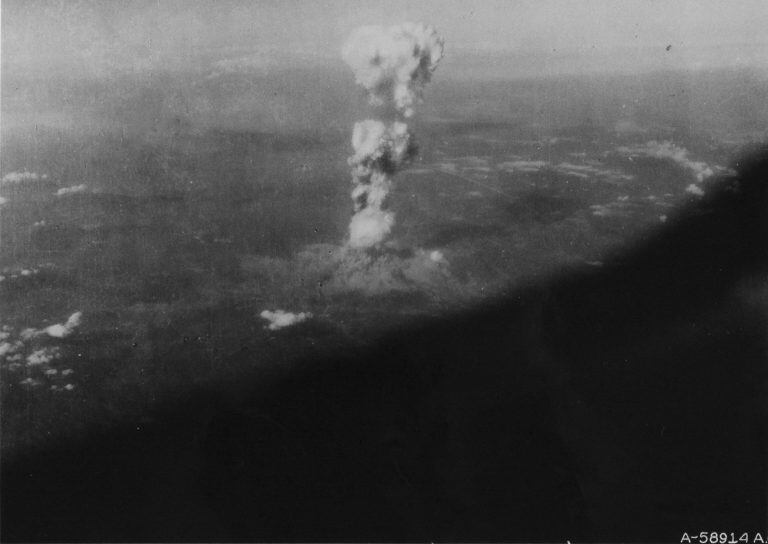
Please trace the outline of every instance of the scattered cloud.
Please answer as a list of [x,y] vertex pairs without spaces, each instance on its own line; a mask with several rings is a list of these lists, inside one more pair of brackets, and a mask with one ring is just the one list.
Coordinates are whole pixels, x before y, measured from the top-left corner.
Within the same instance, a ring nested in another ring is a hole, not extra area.
[[300,323],[312,317],[311,312],[302,312],[297,314],[280,310],[273,311],[265,310],[261,312],[260,317],[269,321],[268,329],[273,330],[277,330]]
[[3,176],[0,183],[4,185],[17,184],[29,181],[45,180],[49,177],[46,174],[40,175],[36,173],[25,170],[23,171],[17,171],[11,172]]
[[715,174],[713,168],[703,161],[694,161],[690,159],[688,150],[669,141],[660,141],[652,140],[643,144],[631,146],[623,146],[616,148],[617,152],[631,156],[642,156],[660,159],[667,159],[673,161],[682,167],[689,170],[699,183]]
[[33,328],[24,328],[20,333],[20,337],[24,340],[29,340],[39,335],[43,334],[43,331],[38,330]]
[[82,316],[82,312],[75,312],[63,323],[40,329],[30,327],[19,330],[9,325],[1,325],[0,330],[0,365],[11,372],[18,372],[23,370],[25,378],[19,384],[29,387],[35,387],[45,384],[51,384],[50,389],[55,391],[72,390],[75,386],[68,387],[62,384],[65,377],[74,373],[73,369],[69,368],[62,370],[56,367],[63,356],[62,348],[56,345],[51,345],[51,338],[61,338],[66,336],[79,326]]
[[512,172],[516,171],[521,172],[536,172],[550,164],[545,161],[533,160],[535,161],[525,160],[516,160],[514,161],[508,161],[498,164],[497,167],[501,170]]
[[33,351],[27,358],[26,362],[27,366],[33,366],[49,364],[60,356],[58,348],[47,347]]
[[629,215],[630,209],[636,205],[630,201],[628,196],[623,195],[618,197],[615,201],[604,204],[597,204],[589,206],[593,215],[599,217],[617,217]]
[[17,344],[9,342],[2,342],[0,345],[0,357],[5,357],[5,356],[13,353],[19,349],[19,347]]
[[588,179],[592,177],[608,178],[614,181],[625,181],[634,179],[634,176],[625,173],[619,170],[601,167],[591,164],[579,164],[568,162],[562,162],[554,165],[549,162],[540,160],[521,160],[506,161],[498,164],[497,168],[503,171],[528,173],[537,172],[542,169],[546,168],[561,174],[582,179]]
[[5,268],[0,271],[0,282],[8,280],[16,280],[20,278],[29,278],[38,274],[40,269],[36,268],[19,268],[13,269],[9,268]]
[[58,338],[62,338],[68,336],[71,331],[61,324],[57,324],[47,327],[43,331],[50,336]]
[[84,184],[74,186],[61,188],[55,192],[55,196],[63,196],[77,193],[86,192],[89,188]]
[[436,263],[447,263],[447,261],[444,256],[442,252],[438,250],[434,250],[429,254],[430,260]]
[[625,173],[619,170],[600,167],[588,164],[579,164],[564,162],[555,166],[554,169],[559,172],[568,175],[585,179],[592,177],[607,177],[616,180],[626,181],[634,179],[634,176]]
[[63,338],[68,336],[73,333],[76,328],[81,324],[82,312],[74,312],[64,324],[56,324],[49,326],[44,329],[44,332],[50,336],[57,338]]
[[592,211],[592,215],[599,217],[608,217],[620,215],[625,215],[621,211],[616,209],[610,205],[593,205],[589,207]]

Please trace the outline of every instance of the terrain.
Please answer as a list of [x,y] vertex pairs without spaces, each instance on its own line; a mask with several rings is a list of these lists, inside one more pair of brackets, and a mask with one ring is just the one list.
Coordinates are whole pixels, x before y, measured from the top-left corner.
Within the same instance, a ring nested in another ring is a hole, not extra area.
[[[273,74],[189,73],[97,81],[3,80],[2,176],[0,214],[3,540],[552,540],[565,538],[667,540],[708,525],[730,530],[765,530],[766,203],[764,78],[750,71],[476,82],[436,81],[414,126],[422,155],[398,175],[391,205],[398,219],[389,245],[369,254],[344,248],[351,207],[348,165],[350,127],[366,111],[362,96],[324,72],[306,70]],[[279,309],[312,314],[302,324],[271,330],[260,312]],[[78,324],[67,329],[65,321],[80,311]],[[303,91],[316,85],[312,101]]]

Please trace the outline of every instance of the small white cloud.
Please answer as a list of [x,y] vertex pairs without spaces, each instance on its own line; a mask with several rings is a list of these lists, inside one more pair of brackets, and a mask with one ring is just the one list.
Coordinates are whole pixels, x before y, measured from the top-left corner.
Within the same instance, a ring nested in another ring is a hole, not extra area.
[[61,375],[63,376],[67,376],[72,374],[75,372],[71,369],[66,369],[62,371]]
[[623,180],[632,180],[634,176],[628,175],[621,171],[613,169],[601,167],[591,164],[578,164],[567,162],[563,162],[554,167],[557,171],[567,175],[582,178],[599,177],[608,178],[614,181]]
[[61,188],[54,194],[57,196],[63,196],[71,194],[79,193],[87,191],[88,187],[84,184],[74,186]]
[[73,329],[79,326],[81,322],[82,316],[82,312],[78,311],[69,316],[65,324],[66,327]]
[[9,200],[5,198],[0,196],[0,206],[1,206],[7,203],[8,201]]
[[65,390],[70,391],[74,389],[75,387],[75,385],[70,383],[68,385],[67,383],[64,387]]
[[431,252],[429,256],[431,261],[435,262],[436,263],[445,263],[447,262],[442,252],[438,250],[435,250]]
[[80,324],[82,316],[82,312],[76,312],[70,316],[64,324],[54,324],[44,329],[44,332],[50,336],[58,338],[63,338],[69,336]]
[[62,324],[54,324],[44,329],[45,333],[52,337],[59,338],[63,338],[68,336],[71,334],[71,330]]
[[44,374],[47,376],[53,376],[57,374],[58,374],[58,370],[50,368],[52,369],[49,369],[45,370]]
[[13,346],[10,342],[3,342],[1,343],[0,344],[0,357],[4,356],[12,352]]
[[15,342],[6,342],[8,341],[0,343],[0,357],[7,357],[9,361],[12,360],[11,356],[22,348],[23,344],[19,341]]
[[20,380],[20,385],[31,387],[36,387],[42,384],[41,383],[41,382],[32,378],[27,378],[21,381]]
[[523,172],[536,172],[550,164],[548,162],[542,161],[517,160],[515,161],[509,161],[503,162],[497,165],[498,169],[512,172],[516,171]]
[[37,173],[31,172],[25,170],[20,172],[12,172],[5,175],[0,181],[4,184],[16,184],[21,183],[27,181],[34,181],[42,179],[47,179],[48,175],[38,175]]
[[691,184],[686,187],[686,192],[696,196],[702,196],[705,194],[704,190],[700,187],[694,184]]
[[622,209],[623,207],[620,202],[613,202],[606,205],[597,204],[589,206],[593,215],[599,217],[610,217],[623,216],[627,213]]
[[34,351],[27,358],[27,366],[33,366],[47,364],[59,357],[59,351],[55,348],[45,348]]
[[668,217],[665,215],[661,215],[659,216],[659,220],[661,223],[665,223],[667,221]]
[[24,340],[28,340],[33,338],[43,333],[44,332],[33,328],[24,328],[20,333],[20,337]]
[[312,317],[311,312],[302,312],[297,314],[280,310],[273,311],[265,310],[259,316],[267,320],[271,323],[267,326],[271,330],[276,330],[300,323]]

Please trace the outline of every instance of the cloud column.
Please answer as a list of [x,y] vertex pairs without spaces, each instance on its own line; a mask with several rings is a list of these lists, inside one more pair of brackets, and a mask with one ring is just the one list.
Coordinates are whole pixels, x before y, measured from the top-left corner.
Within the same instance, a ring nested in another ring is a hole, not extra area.
[[354,248],[369,248],[377,246],[386,240],[394,224],[394,213],[387,208],[387,196],[392,186],[392,177],[403,164],[415,156],[417,150],[405,120],[413,115],[413,108],[421,99],[423,87],[428,83],[443,54],[443,41],[430,25],[405,23],[391,27],[365,26],[354,31],[344,46],[342,53],[344,61],[354,70],[357,83],[367,90],[371,105],[384,112],[391,112],[389,121],[382,119],[368,119],[355,124],[352,138],[353,154],[348,161],[352,169],[354,214],[350,223],[349,245]]

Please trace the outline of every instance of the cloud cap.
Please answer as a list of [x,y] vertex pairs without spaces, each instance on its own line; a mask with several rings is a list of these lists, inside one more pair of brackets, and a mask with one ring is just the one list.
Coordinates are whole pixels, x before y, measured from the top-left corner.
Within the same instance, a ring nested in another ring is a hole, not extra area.
[[413,115],[413,106],[420,98],[423,87],[430,81],[432,73],[436,68],[443,55],[444,46],[443,41],[432,26],[419,23],[404,23],[390,27],[378,26],[363,26],[353,32],[343,47],[342,54],[343,59],[354,71],[357,83],[363,86],[369,93],[370,100],[373,104],[380,105],[392,103],[399,112],[406,117]]

